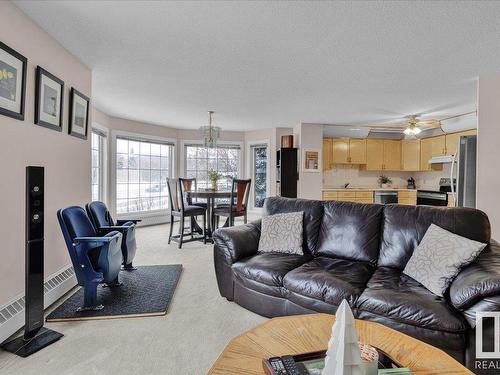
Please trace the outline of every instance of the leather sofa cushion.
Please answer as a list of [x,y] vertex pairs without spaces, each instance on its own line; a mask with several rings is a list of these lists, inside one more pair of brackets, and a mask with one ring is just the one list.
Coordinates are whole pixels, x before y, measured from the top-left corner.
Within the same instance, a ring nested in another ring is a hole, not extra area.
[[374,267],[371,263],[332,258],[328,257],[317,257],[312,260],[293,270],[287,273],[283,280],[283,286],[287,289],[295,293],[326,302],[333,305],[339,305],[343,299],[346,299],[351,305],[361,293],[374,271]]
[[468,208],[453,208],[422,206],[390,205],[384,206],[380,255],[378,262],[379,266],[403,269],[432,222],[433,223],[448,231],[473,240],[485,243],[490,242],[490,226],[488,218],[482,211]]
[[307,261],[311,259],[311,255],[294,255],[279,253],[262,253],[255,256],[244,259],[233,264],[232,268],[237,276],[250,279],[257,282],[272,286],[283,287],[283,278],[288,272],[298,267]]
[[265,200],[264,207],[264,215],[271,215],[281,213],[304,211],[303,226],[303,253],[314,253],[317,247],[319,230],[323,214],[323,205],[321,201],[308,200],[302,199],[294,199],[279,197],[270,197]]
[[359,298],[355,306],[359,312],[360,317],[363,317],[362,310],[397,322],[429,329],[450,332],[465,332],[469,327],[463,316],[456,310],[442,297],[438,297],[410,277],[403,274],[399,269],[379,267],[369,281],[366,288]]
[[324,214],[320,229],[319,236],[317,254],[324,256],[336,257],[355,260],[368,261],[376,263],[379,255],[380,233],[383,211],[382,205],[330,201],[332,202],[324,202]]
[[483,299],[491,296],[500,295],[500,246],[496,241],[492,241],[472,264],[465,268],[460,272],[452,283],[449,292],[451,302],[458,310],[464,310]]

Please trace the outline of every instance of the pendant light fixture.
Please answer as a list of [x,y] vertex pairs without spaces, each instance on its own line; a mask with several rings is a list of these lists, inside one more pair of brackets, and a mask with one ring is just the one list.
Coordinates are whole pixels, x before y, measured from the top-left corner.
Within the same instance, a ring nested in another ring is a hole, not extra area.
[[204,146],[210,148],[215,148],[217,145],[217,141],[220,136],[220,127],[212,125],[212,116],[214,113],[214,111],[208,111],[209,117],[209,125],[200,127],[200,133],[204,140]]

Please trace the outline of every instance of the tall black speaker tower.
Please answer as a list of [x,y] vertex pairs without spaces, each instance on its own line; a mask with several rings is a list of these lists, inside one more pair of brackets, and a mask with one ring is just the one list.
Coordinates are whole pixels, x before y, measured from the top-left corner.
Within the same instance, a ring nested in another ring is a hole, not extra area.
[[24,336],[4,344],[3,349],[21,356],[26,357],[60,339],[63,335],[57,332],[43,328],[44,320],[44,167],[28,166],[26,170],[26,211],[25,236],[26,240],[25,247],[25,321]]

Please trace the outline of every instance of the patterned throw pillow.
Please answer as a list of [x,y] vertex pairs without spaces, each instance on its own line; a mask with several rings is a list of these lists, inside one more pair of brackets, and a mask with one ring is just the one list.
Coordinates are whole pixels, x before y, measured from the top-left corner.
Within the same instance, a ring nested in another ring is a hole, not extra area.
[[471,240],[448,231],[432,223],[408,262],[403,272],[404,273],[420,283],[429,290],[435,294],[442,297],[453,280],[463,267],[471,263],[480,253],[486,246],[486,244]]
[[261,223],[261,233],[258,250],[260,252],[275,252],[302,255],[303,229],[303,211],[297,212],[277,214],[263,217]]

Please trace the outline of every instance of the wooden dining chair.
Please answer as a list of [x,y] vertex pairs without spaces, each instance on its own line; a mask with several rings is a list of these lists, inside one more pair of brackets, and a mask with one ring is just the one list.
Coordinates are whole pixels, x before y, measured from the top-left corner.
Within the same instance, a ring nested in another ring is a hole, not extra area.
[[194,205],[202,207],[207,208],[207,203],[205,202],[193,201],[192,197],[188,194],[197,191],[197,179],[195,178],[179,178],[180,185],[182,196],[186,204],[190,205]]
[[218,205],[213,211],[213,213],[216,219],[216,228],[218,228],[220,217],[225,217],[227,218],[224,226],[234,226],[234,218],[243,216],[245,225],[247,223],[248,203],[250,189],[251,183],[251,179],[233,179],[232,181],[231,194],[229,204]]
[[[180,179],[172,179],[167,179],[167,184],[170,206],[170,228],[168,242],[169,245],[172,240],[179,243],[179,248],[181,248],[184,242],[188,242],[203,239],[203,243],[206,244],[206,208],[189,204],[183,199],[182,189]],[[185,229],[185,219],[186,217],[191,219],[198,216],[203,216],[202,237],[195,237],[193,232],[192,221],[190,225],[191,229],[189,233],[184,233]],[[179,235],[173,235],[174,218],[179,217]],[[191,236],[191,239],[184,240],[184,236]]]

